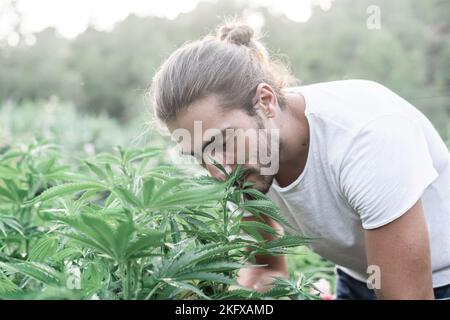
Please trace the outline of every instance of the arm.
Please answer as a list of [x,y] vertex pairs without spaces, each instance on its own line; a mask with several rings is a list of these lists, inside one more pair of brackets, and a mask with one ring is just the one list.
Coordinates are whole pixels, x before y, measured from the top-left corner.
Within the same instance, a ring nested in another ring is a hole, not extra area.
[[419,125],[413,121],[398,115],[388,115],[379,117],[363,126],[354,139],[342,162],[339,183],[342,192],[349,204],[360,217],[362,226],[365,230],[365,242],[368,264],[380,267],[381,275],[381,289],[376,292],[381,299],[432,298],[430,245],[427,226],[420,200],[425,191],[439,175],[435,168],[426,137]]
[[379,267],[381,272],[381,289],[375,289],[377,296],[381,299],[434,299],[434,295],[432,285],[432,275],[431,266],[430,249],[427,225],[422,208],[420,199],[415,205],[399,218],[388,224],[376,229],[365,231],[366,251],[369,265],[375,265]]
[[[249,268],[244,268],[240,270],[237,278],[238,283],[245,287],[254,289],[254,290],[262,292],[266,291],[270,288],[269,284],[275,279],[271,278],[274,276],[288,278],[288,269],[286,256],[282,255],[275,256],[267,255],[255,255],[256,264],[267,264],[267,267]],[[277,231],[280,235],[283,234],[283,228],[275,221],[267,217],[263,217],[266,223]],[[275,239],[275,237],[265,232],[260,232],[264,239],[269,240]],[[260,221],[253,217],[243,217],[241,221]]]

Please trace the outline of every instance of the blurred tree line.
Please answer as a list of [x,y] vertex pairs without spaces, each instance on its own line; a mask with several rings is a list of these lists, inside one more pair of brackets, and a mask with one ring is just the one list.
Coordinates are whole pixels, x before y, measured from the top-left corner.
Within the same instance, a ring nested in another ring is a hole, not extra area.
[[[266,35],[264,41],[272,51],[283,55],[289,63],[291,69],[302,84],[351,78],[364,78],[381,82],[417,106],[429,116],[445,139],[449,137],[450,103],[450,2],[445,0],[416,1],[412,0],[366,0],[360,1],[336,0],[330,10],[324,11],[318,6],[313,7],[312,17],[305,23],[295,22],[264,7],[250,7],[244,2],[222,1],[201,3],[191,12],[179,15],[175,20],[153,17],[139,17],[133,14],[118,24],[109,32],[102,32],[90,27],[74,39],[66,39],[59,36],[55,29],[48,28],[34,35],[36,41],[30,45],[21,38],[17,46],[8,46],[4,41],[0,43],[0,102],[47,99],[53,95],[72,103],[83,112],[98,114],[106,113],[122,121],[127,121],[139,115],[144,108],[149,108],[149,101],[144,97],[155,70],[167,55],[184,42],[196,39],[212,30],[226,16],[234,15],[254,17],[264,21],[263,31]],[[380,29],[369,29],[367,24],[370,14],[367,10],[371,4],[380,8]]]

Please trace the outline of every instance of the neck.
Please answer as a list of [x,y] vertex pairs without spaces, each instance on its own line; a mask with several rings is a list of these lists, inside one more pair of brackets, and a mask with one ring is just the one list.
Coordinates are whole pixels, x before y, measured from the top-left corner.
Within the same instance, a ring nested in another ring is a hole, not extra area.
[[280,186],[283,187],[293,182],[303,171],[305,167],[309,148],[309,125],[305,113],[305,98],[300,94],[290,93],[286,95],[286,109],[283,113],[283,125],[280,134],[280,169],[275,178]]

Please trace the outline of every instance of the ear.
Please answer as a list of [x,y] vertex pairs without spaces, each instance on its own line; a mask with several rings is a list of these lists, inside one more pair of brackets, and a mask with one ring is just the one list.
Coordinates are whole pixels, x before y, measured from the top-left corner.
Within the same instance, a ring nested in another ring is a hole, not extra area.
[[269,84],[262,82],[257,86],[254,98],[253,99],[255,106],[255,108],[260,110],[267,118],[274,118],[276,110],[278,108],[278,104],[276,95],[273,89]]

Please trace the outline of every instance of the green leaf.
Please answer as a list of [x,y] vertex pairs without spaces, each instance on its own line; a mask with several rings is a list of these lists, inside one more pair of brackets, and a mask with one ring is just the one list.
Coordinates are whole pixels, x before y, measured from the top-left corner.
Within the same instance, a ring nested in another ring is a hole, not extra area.
[[47,265],[41,263],[33,262],[11,263],[4,263],[0,262],[0,268],[9,271],[18,272],[41,282],[47,285],[61,285],[63,282],[63,276],[58,272],[54,269]]
[[121,259],[126,259],[127,251],[127,249],[126,249],[135,230],[133,223],[134,222],[130,219],[125,221],[121,221],[115,233],[115,241],[114,241],[116,253],[120,260]]
[[178,186],[182,183],[183,180],[182,179],[174,178],[172,179],[167,181],[161,185],[157,191],[153,194],[153,198],[157,200],[161,199],[165,197],[169,191]]
[[198,229],[202,229],[209,230],[210,228],[207,224],[200,220],[190,216],[191,215],[185,214],[181,214],[180,212],[179,216],[185,221],[188,222],[191,226],[195,226]]
[[124,203],[125,204],[129,204],[140,209],[143,209],[143,206],[139,198],[137,197],[129,191],[124,188],[120,187],[117,187],[113,189],[113,191],[119,199],[121,199]]
[[145,250],[151,248],[158,247],[162,245],[164,241],[164,233],[160,231],[154,230],[150,230],[152,231],[147,231],[145,235],[141,235],[135,240],[130,243],[126,251],[126,256],[129,257],[133,255],[142,250]]
[[16,285],[16,284],[6,277],[0,274],[0,293],[1,295],[15,292],[20,291],[21,291],[20,287]]
[[203,205],[210,201],[218,201],[222,199],[224,195],[223,185],[219,184],[220,185],[213,185],[196,187],[186,190],[181,190],[175,191],[168,195],[163,198],[160,198],[155,194],[154,199],[150,206],[154,210],[170,209],[181,208],[188,206],[194,206]]
[[188,273],[184,273],[176,275],[175,279],[178,281],[191,280],[198,280],[211,281],[228,284],[229,285],[238,285],[238,283],[233,279],[224,275],[210,272],[186,272]]
[[93,173],[97,175],[97,177],[101,179],[102,180],[107,180],[108,178],[107,174],[101,168],[95,164],[88,161],[84,161],[84,162]]
[[302,246],[310,243],[312,239],[305,237],[293,235],[286,235],[284,236],[265,243],[261,246],[262,248],[267,250],[271,249],[280,248],[284,248]]
[[16,201],[16,200],[13,194],[8,190],[0,186],[0,196],[1,196],[10,200],[14,202]]
[[286,226],[291,226],[287,219],[283,215],[279,214],[279,210],[277,206],[273,202],[269,200],[248,200],[243,203],[242,208],[244,210],[246,210],[256,215],[265,215],[282,224]]
[[199,271],[208,272],[222,272],[240,269],[246,267],[244,264],[237,262],[230,262],[226,260],[218,260],[220,261],[216,261],[198,264],[195,266],[195,270]]
[[54,165],[56,161],[56,159],[54,156],[46,161],[44,161],[38,164],[37,168],[38,170],[39,171],[44,174],[47,174]]
[[176,222],[174,217],[170,217],[169,219],[171,228],[171,233],[172,239],[174,243],[178,243],[181,239],[181,237],[180,230],[179,230],[177,222]]
[[129,151],[126,155],[126,160],[130,162],[132,162],[143,158],[152,157],[161,153],[161,149],[155,148],[145,148],[141,150],[133,150]]
[[58,241],[57,237],[44,237],[46,238],[41,238],[32,248],[30,251],[29,255],[28,260],[33,261],[43,261],[47,258],[49,258],[55,254],[57,250],[58,246]]
[[97,163],[101,163],[113,165],[120,165],[121,163],[121,162],[120,158],[111,154],[107,153],[98,153],[100,154],[96,155],[95,159]]
[[240,221],[240,226],[245,229],[245,228],[250,229],[257,229],[268,233],[273,235],[277,235],[278,234],[276,230],[270,226],[264,223],[259,222],[255,221],[242,221],[241,223]]
[[27,194],[25,193],[21,193],[19,188],[16,183],[12,180],[8,179],[5,179],[4,182],[8,190],[16,203],[21,203],[22,201],[22,196],[24,196]]
[[0,164],[0,178],[9,179],[15,179],[17,176],[18,178],[19,173],[18,171],[6,165],[4,165]]
[[64,233],[65,236],[72,239],[81,244],[82,244],[87,247],[108,255],[109,257],[114,258],[115,254],[114,253],[109,247],[105,247],[102,243],[100,243],[95,240],[84,235],[73,233]]
[[56,261],[73,260],[77,259],[78,257],[82,255],[82,251],[80,249],[71,247],[68,247],[61,250],[59,250],[52,256],[52,260]]
[[118,258],[117,253],[118,253],[114,237],[114,231],[112,227],[102,218],[91,215],[85,214],[80,214],[83,225],[82,228],[77,229],[81,231],[88,235],[92,238],[96,240],[104,246],[104,247],[109,248],[114,252],[114,258]]
[[22,151],[11,150],[7,151],[7,152],[0,156],[0,161],[5,161],[5,162],[11,159],[20,157],[26,155],[26,153]]
[[[6,226],[7,226],[23,236],[24,236],[23,229],[22,225],[18,222],[16,218],[11,216],[1,214],[0,217],[0,222],[1,226]],[[4,228],[0,228],[5,237],[6,235],[6,230]]]
[[86,214],[82,214],[76,217],[55,216],[53,219],[61,221],[68,226],[74,229],[77,233],[72,232],[64,233],[64,235],[99,251],[109,255],[110,257],[114,259],[118,258],[114,249],[114,232],[111,226],[101,218]]
[[112,169],[110,164],[108,163],[104,165],[106,166],[105,167],[106,173],[109,179],[112,181],[114,180],[114,173]]
[[244,288],[242,289],[236,289],[224,292],[214,297],[214,299],[218,299],[222,300],[227,299],[261,299],[261,294],[258,292],[253,291],[249,289]]
[[238,244],[226,244],[219,246],[215,243],[210,243],[210,244],[198,246],[193,250],[187,252],[183,254],[177,259],[173,259],[161,270],[162,274],[166,276],[170,276],[178,272],[181,272],[183,269],[193,265],[207,259],[213,258],[218,255],[227,252],[227,253],[234,249],[242,248],[246,245],[240,243]]
[[143,202],[146,207],[149,205],[152,199],[153,194],[155,187],[155,181],[153,178],[149,178],[145,180],[143,184]]
[[255,200],[267,200],[267,196],[258,190],[254,189],[242,189],[244,190],[240,190],[240,192],[245,194],[248,196],[249,196]]
[[203,298],[207,300],[211,300],[212,299],[207,296],[199,289],[197,287],[190,284],[185,283],[177,281],[169,280],[164,281],[168,284],[177,288],[183,289],[194,293]]
[[74,194],[83,191],[91,190],[95,189],[97,190],[101,190],[105,188],[102,184],[98,183],[88,182],[82,182],[78,183],[68,183],[50,188],[45,191],[39,196],[32,200],[32,202],[42,201],[46,201],[71,194]]

